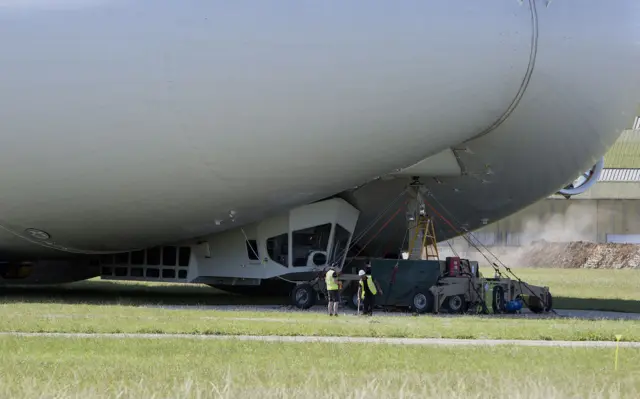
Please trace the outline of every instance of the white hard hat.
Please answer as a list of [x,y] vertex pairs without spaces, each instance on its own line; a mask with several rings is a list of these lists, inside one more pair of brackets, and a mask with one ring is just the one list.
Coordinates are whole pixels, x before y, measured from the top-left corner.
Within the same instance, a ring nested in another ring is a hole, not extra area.
[[358,274],[359,276],[363,276],[365,275],[365,271],[364,270],[360,270]]

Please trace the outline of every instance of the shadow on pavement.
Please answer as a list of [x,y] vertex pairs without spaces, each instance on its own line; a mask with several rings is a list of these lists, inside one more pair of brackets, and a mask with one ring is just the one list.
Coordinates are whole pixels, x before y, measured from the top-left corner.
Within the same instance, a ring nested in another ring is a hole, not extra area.
[[127,283],[97,280],[55,285],[29,286],[8,286],[0,287],[0,300],[4,303],[52,303],[75,304],[111,304],[137,306],[142,305],[271,305],[289,304],[288,296],[276,297],[265,297],[238,295],[232,294],[203,285],[195,285],[191,286],[183,284],[170,285],[166,284]]
[[584,310],[621,312],[634,313],[640,313],[640,301],[619,299],[586,298],[558,297],[553,298],[554,308],[559,309]]

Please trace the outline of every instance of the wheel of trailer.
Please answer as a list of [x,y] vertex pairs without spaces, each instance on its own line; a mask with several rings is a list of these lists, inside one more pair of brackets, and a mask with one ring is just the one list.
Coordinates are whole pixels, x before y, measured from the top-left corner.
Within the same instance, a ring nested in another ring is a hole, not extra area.
[[357,289],[354,285],[347,281],[343,290],[340,294],[341,303],[344,302],[346,306],[354,310],[358,309],[357,308]]
[[528,296],[528,301],[527,305],[530,311],[534,313],[542,313],[544,310],[544,305],[541,300],[541,299],[535,296],[531,295]]
[[553,298],[550,292],[547,292],[547,304],[544,309],[546,313],[552,310],[553,302]]
[[502,313],[506,310],[506,305],[504,297],[504,290],[502,286],[497,285],[493,288],[492,303],[492,308],[495,313]]
[[464,295],[453,295],[455,296],[450,296],[446,298],[444,303],[445,307],[449,313],[462,313],[466,311],[466,300]]
[[431,292],[424,292],[418,291],[413,297],[411,306],[414,311],[419,314],[425,313],[431,311],[433,308],[433,304],[434,300]]
[[292,291],[291,296],[292,301],[295,306],[301,309],[308,309],[315,304],[316,297],[315,292],[313,288],[310,284],[305,283],[296,286]]
[[347,298],[347,306],[354,310],[358,310],[358,294],[357,289],[353,289],[348,291],[349,292]]

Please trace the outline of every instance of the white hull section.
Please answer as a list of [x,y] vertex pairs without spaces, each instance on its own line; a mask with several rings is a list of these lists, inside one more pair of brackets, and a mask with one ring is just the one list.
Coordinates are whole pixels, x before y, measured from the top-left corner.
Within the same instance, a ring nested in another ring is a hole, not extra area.
[[0,148],[0,225],[19,234],[29,227],[46,231],[61,250],[83,252],[133,249],[225,230],[230,210],[235,210],[238,223],[249,223],[279,211],[326,197],[420,160],[485,130],[509,107],[527,69],[530,50],[530,10],[516,1],[487,3],[461,0],[451,1],[394,3],[296,2],[158,2],[152,7],[134,2],[117,2],[58,11],[0,9],[0,45],[3,49],[3,73],[0,82],[0,118],[6,140]]
[[[187,242],[208,241],[217,260],[187,276],[242,277],[245,269],[233,249],[241,231],[265,235],[257,226],[269,226],[298,207],[336,195],[346,197],[359,211],[356,236],[416,173],[459,223],[472,229],[504,217],[556,191],[594,163],[637,116],[640,87],[640,4],[636,1],[565,0],[556,2],[451,0],[394,3],[386,2],[180,2],[159,1],[153,8],[134,2],[116,2],[59,10],[0,7],[0,44],[4,53],[0,78],[0,252],[8,256],[49,257],[120,252]],[[441,239],[458,233],[443,229]],[[384,235],[377,244],[396,242]],[[263,276],[276,275],[276,265]]]
[[359,214],[357,210],[341,199],[333,199],[296,208],[290,211],[241,228],[235,228],[219,234],[192,241],[183,242],[174,246],[149,249],[140,253],[127,253],[114,256],[101,255],[101,275],[103,279],[111,279],[198,283],[216,285],[259,285],[263,280],[293,273],[311,273],[323,270],[327,263],[342,267]]
[[[0,224],[6,230],[30,240],[24,229],[35,228],[47,232],[51,238],[40,244],[71,252],[96,252],[135,249],[228,230],[229,211],[236,211],[235,222],[245,224],[339,192],[417,162],[496,126],[508,114],[502,135],[523,144],[537,134],[566,134],[573,143],[605,137],[588,152],[568,163],[565,180],[603,151],[636,107],[629,94],[636,92],[638,2],[564,1],[548,6],[538,0],[535,15],[527,2],[458,0],[397,3],[297,2],[248,4],[241,2],[158,2],[153,8],[136,2],[108,2],[55,10],[24,7],[0,8],[0,44],[3,49],[3,73],[0,79],[0,117],[4,139],[0,151]],[[501,145],[490,152],[496,157],[508,152],[530,167],[550,149],[545,146],[519,149]],[[509,113],[522,94],[531,103],[517,105],[518,116]],[[5,240],[3,251],[21,248]],[[583,118],[566,120],[572,109]],[[545,132],[534,127],[543,120]]]

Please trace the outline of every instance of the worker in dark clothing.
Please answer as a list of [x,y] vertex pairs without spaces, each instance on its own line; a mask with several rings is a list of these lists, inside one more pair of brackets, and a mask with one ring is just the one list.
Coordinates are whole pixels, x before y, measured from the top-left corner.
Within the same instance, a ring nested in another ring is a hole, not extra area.
[[363,270],[359,271],[360,282],[359,280],[358,296],[362,300],[363,304],[363,314],[372,316],[375,296],[378,292],[383,293],[378,288],[373,280],[372,276],[368,274]]
[[367,275],[371,275],[371,267],[370,263],[367,262],[365,265],[365,266],[364,270]]
[[371,276],[372,275],[372,271],[370,262],[369,261],[366,265],[365,271],[366,275],[370,278],[374,285],[377,290],[378,293],[382,294],[382,289],[379,284],[378,281],[373,280]]

